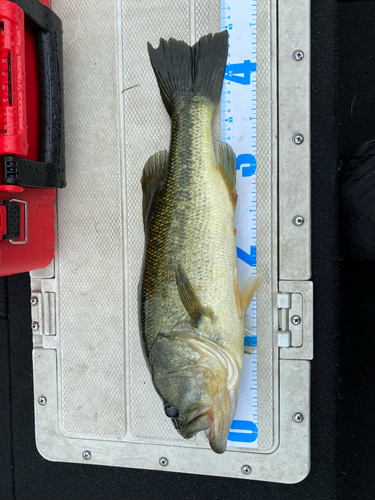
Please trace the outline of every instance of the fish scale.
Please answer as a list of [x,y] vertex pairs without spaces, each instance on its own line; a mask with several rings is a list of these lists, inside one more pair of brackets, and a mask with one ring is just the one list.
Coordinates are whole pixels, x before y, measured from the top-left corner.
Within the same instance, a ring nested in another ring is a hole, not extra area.
[[[202,301],[209,304],[227,302],[231,284],[234,304],[233,273],[236,268],[236,260],[233,218],[233,207],[227,187],[217,166],[212,142],[211,127],[212,110],[207,106],[203,113],[201,104],[188,108],[183,101],[172,123],[172,135],[169,167],[165,183],[152,209],[153,213],[147,238],[145,265],[147,271],[147,279],[144,283],[144,299],[148,301],[151,321],[143,328],[146,346],[150,346],[160,331],[171,331],[179,318],[186,313],[178,294],[175,279],[175,269],[180,262],[193,284],[198,287]],[[168,301],[150,300],[152,296],[168,297]],[[226,200],[226,213],[223,217],[221,207]],[[227,343],[226,339],[221,339],[222,343]],[[218,253],[222,259],[217,260]]]

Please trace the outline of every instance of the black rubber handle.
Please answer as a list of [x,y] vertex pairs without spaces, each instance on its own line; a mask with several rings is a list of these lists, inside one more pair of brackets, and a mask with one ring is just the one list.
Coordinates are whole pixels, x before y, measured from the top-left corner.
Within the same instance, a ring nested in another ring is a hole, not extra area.
[[64,104],[63,93],[63,61],[62,38],[62,24],[60,18],[49,8],[37,0],[16,0],[15,2],[36,25],[38,29],[38,36],[40,71],[41,125],[41,145],[40,162],[25,160],[18,162],[20,169],[29,164],[30,168],[35,174],[35,181],[31,184],[20,183],[29,176],[24,175],[5,177],[4,181],[8,184],[17,184],[32,187],[41,187],[45,188],[66,186],[65,166]]

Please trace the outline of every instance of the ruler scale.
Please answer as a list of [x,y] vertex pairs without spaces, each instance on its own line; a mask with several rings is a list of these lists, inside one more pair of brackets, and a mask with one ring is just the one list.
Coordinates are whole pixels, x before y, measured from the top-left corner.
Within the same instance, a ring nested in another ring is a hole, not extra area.
[[[256,145],[257,133],[256,114],[257,108],[256,93],[257,1],[248,2],[244,0],[221,0],[221,30],[227,29],[229,34],[229,48],[221,101],[221,140],[232,146],[237,158],[237,184],[238,200],[235,219],[235,226],[237,230],[237,253],[240,284],[250,275],[256,273]],[[258,447],[257,362],[257,342],[256,331],[257,305],[255,296],[247,313],[251,315],[253,327],[252,336],[245,337],[245,344],[254,347],[253,355],[245,355],[240,387],[237,411],[231,426],[227,445],[254,448]]]

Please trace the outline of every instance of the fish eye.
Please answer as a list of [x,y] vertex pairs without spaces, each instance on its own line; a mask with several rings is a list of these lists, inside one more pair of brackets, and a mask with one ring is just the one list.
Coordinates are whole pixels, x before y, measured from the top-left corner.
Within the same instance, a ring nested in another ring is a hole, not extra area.
[[180,412],[171,405],[168,404],[164,406],[165,414],[170,418],[177,418]]

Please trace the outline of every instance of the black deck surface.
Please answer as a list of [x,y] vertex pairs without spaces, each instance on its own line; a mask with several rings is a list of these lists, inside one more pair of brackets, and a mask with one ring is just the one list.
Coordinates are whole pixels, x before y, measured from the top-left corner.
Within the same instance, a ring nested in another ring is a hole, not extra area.
[[360,260],[345,254],[344,248],[339,255],[338,194],[338,170],[340,158],[345,160],[353,149],[366,139],[375,139],[375,1],[337,2],[333,0],[312,0],[312,175],[314,316],[315,326],[314,359],[312,366],[312,469],[307,479],[296,485],[283,485],[149,471],[48,462],[39,456],[35,446],[32,383],[29,277],[25,274],[0,279],[0,500],[59,499],[85,500],[108,499],[206,499],[297,500],[375,499],[374,455],[372,450],[374,441],[375,388],[374,347],[375,262]]

